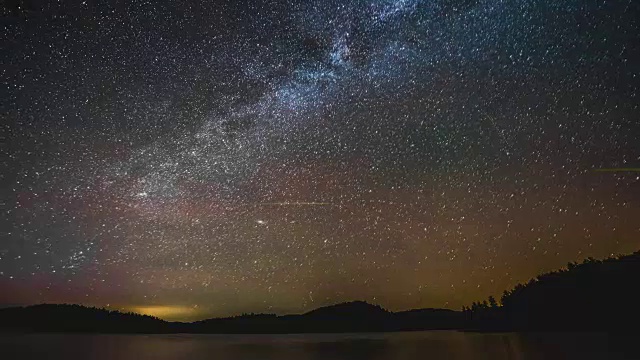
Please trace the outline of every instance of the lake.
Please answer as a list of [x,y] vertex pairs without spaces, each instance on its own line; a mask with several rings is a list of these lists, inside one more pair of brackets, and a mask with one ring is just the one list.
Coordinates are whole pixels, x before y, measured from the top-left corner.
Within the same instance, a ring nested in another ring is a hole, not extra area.
[[515,359],[519,360],[534,359],[640,359],[640,354],[635,348],[638,337],[587,333],[517,334],[513,333],[501,334],[466,333],[450,331],[428,331],[422,332],[358,334],[232,335],[204,335],[182,334],[156,335],[116,335],[52,334],[0,335],[0,352],[2,359],[50,359],[54,360],[93,359],[147,360],[182,359],[196,360],[209,359],[277,359],[306,360],[368,359],[377,360],[406,359]]

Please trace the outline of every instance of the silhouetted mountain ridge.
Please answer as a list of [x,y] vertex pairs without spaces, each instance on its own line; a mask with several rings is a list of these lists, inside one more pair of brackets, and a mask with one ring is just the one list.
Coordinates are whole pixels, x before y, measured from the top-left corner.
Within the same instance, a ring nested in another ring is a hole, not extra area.
[[368,332],[451,329],[489,331],[558,330],[638,331],[640,320],[640,293],[636,289],[640,273],[640,251],[629,255],[606,259],[601,261],[590,258],[580,264],[570,263],[566,269],[544,274],[503,294],[500,304],[492,297],[482,303],[475,303],[461,312],[447,309],[416,309],[394,312],[364,301],[347,302],[323,307],[298,315],[250,314],[225,318],[215,318],[189,323],[169,322],[149,316],[73,305],[56,305],[48,304],[0,309],[0,331],[21,332],[90,332],[113,333],[307,333],[330,332]]
[[193,323],[189,331],[207,333],[244,333],[248,332],[271,333],[368,332],[411,330],[454,329],[461,325],[462,317],[460,312],[442,309],[437,312],[427,311],[413,318],[423,320],[419,322],[412,320],[411,314],[419,314],[403,312],[395,313],[387,310],[378,305],[371,304],[364,301],[353,301],[323,307],[301,314],[279,316],[271,314],[250,314],[227,318],[209,319]]
[[166,332],[170,331],[166,321],[150,316],[133,313],[125,313],[103,309],[70,304],[41,304],[31,306],[0,309],[0,330],[24,331],[29,332],[90,332],[113,333],[127,332],[132,333]]
[[311,316],[315,317],[320,316],[349,317],[378,316],[387,316],[390,312],[378,305],[371,304],[365,301],[353,301],[351,302],[346,302],[322,307],[315,309],[303,314],[305,316]]

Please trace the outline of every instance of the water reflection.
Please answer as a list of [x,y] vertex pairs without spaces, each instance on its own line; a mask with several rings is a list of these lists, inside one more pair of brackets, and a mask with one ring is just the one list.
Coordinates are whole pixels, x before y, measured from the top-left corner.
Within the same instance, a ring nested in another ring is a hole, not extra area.
[[362,334],[272,335],[64,335],[48,334],[26,335],[5,335],[0,338],[1,353],[9,354],[9,359],[98,359],[148,360],[181,359],[197,360],[208,359],[281,359],[304,360],[347,359],[351,360],[432,359],[489,359],[493,360],[510,359],[637,359],[639,354],[634,352],[632,336],[608,336],[603,334],[482,334],[452,332],[414,332],[406,333]]

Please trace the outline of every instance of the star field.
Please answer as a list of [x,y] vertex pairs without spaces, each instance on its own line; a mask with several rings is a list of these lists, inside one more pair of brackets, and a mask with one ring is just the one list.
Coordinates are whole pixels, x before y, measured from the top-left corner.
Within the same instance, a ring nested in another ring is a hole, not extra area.
[[450,0],[262,1],[240,2],[115,2],[111,5],[90,1],[43,4],[21,0],[3,9],[2,193],[0,256],[0,304],[68,302],[134,310],[181,320],[250,312],[299,312],[346,300],[363,299],[394,310],[423,307],[460,307],[575,260],[636,251],[640,242],[640,5],[634,1]]

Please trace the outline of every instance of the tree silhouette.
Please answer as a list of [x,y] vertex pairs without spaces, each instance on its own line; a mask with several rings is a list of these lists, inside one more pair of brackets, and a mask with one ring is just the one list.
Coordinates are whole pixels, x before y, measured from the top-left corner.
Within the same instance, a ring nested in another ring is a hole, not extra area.
[[497,308],[498,306],[498,305],[495,298],[493,296],[489,296],[488,300],[490,308]]
[[567,268],[541,275],[525,284],[518,284],[512,290],[503,292],[500,307],[492,296],[488,298],[489,308],[474,302],[466,317],[467,328],[490,330],[618,330],[623,331],[636,330],[635,324],[640,323],[640,294],[632,284],[638,283],[640,272],[640,251],[627,256],[613,257],[600,261],[590,257],[579,264],[571,262],[567,264]]
[[640,323],[640,293],[637,289],[640,272],[640,251],[630,255],[606,259],[602,261],[589,258],[580,263],[569,263],[565,269],[540,275],[525,284],[517,284],[513,289],[502,292],[500,305],[493,296],[481,302],[473,302],[470,307],[463,306],[461,312],[444,309],[420,309],[397,312],[390,312],[379,306],[360,301],[338,304],[317,309],[301,315],[249,314],[226,318],[211,319],[189,323],[170,323],[153,317],[74,305],[39,305],[24,307],[0,309],[0,331],[21,332],[90,332],[113,333],[287,333],[400,331],[442,329],[460,329],[488,331],[566,330],[637,331]]

